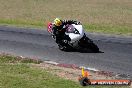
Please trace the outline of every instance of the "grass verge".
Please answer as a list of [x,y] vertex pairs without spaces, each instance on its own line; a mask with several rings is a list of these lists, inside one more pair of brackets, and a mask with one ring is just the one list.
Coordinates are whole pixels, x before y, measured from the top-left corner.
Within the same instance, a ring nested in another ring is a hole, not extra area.
[[106,25],[102,25],[94,24],[90,24],[88,25],[84,25],[84,26],[86,30],[86,31],[91,32],[101,33],[110,34],[123,35],[125,35],[132,36],[132,28],[127,26],[120,26]]
[[36,61],[34,60],[30,60],[20,59],[20,57],[4,56],[0,56],[0,88],[68,88],[72,87],[73,88],[80,88],[80,86],[76,83],[69,80],[65,80],[54,75],[53,75],[45,70],[34,68],[33,68],[29,66],[29,62],[31,63],[35,63],[39,61],[34,62]]
[[[132,36],[132,28],[127,26],[119,26],[107,25],[93,24],[86,24],[85,26],[84,24],[84,29],[88,32],[92,32],[101,33],[110,34],[123,35]],[[24,20],[14,20],[4,19],[0,19],[0,24],[3,25],[10,25],[24,27],[32,27],[41,28],[45,27],[46,29],[46,24],[47,22],[40,21],[36,21]]]
[[[68,80],[58,77],[58,76],[51,73],[48,70],[34,67],[32,67],[29,63],[37,64],[41,63],[41,61],[33,59],[19,57],[15,57],[8,55],[0,55],[0,88],[84,88],[80,86],[79,83],[74,82],[70,80]],[[88,88],[119,88],[130,88],[126,86],[88,86],[90,87],[85,87]]]
[[[42,28],[44,26],[44,22],[38,21],[22,20],[8,19],[0,19],[0,24],[3,25],[12,25],[17,26],[30,27],[37,27]],[[46,25],[45,24],[45,26],[46,26]]]
[[13,0],[15,1],[9,0],[0,0],[0,24],[4,24],[22,26],[40,27],[42,28],[44,23],[45,23],[48,21],[52,21],[54,18],[59,17],[63,19],[71,19],[81,21],[85,26],[86,24],[85,29],[91,32],[96,32],[112,34],[128,35],[132,35],[132,8],[132,0],[82,0],[84,1],[80,0],[76,1],[77,0],[66,0],[68,1],[62,0],[52,0]]

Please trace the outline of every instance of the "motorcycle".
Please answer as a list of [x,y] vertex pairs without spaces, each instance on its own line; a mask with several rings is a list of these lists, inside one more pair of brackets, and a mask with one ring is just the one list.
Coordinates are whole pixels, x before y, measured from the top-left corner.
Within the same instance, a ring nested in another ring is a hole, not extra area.
[[[65,44],[66,42],[66,45],[62,45],[58,44],[60,50],[64,51],[79,50],[77,51],[88,52],[95,52],[95,53],[99,52],[99,49],[97,45],[93,43],[93,41],[87,37],[83,29],[83,26],[80,24],[71,24],[67,26],[65,34],[69,36],[71,40],[71,41],[62,40]],[[56,40],[56,37],[53,33],[52,26],[53,28],[53,23],[49,22],[47,26],[47,30],[51,35],[54,40]]]

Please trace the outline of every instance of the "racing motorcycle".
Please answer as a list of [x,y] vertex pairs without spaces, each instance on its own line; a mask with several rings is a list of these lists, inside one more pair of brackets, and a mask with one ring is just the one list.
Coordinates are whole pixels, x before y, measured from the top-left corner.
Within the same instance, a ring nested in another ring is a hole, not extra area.
[[[99,49],[97,45],[93,43],[93,41],[87,37],[85,33],[82,25],[80,24],[71,24],[66,27],[66,31],[65,34],[69,36],[71,40],[72,41],[68,41],[62,40],[65,44],[66,42],[66,45],[62,45],[58,44],[60,50],[65,51],[76,50],[84,52],[95,52],[95,53],[99,52]],[[55,41],[56,39],[56,37],[53,33],[52,26],[53,28],[53,23],[49,22],[47,26],[47,30],[50,34]]]

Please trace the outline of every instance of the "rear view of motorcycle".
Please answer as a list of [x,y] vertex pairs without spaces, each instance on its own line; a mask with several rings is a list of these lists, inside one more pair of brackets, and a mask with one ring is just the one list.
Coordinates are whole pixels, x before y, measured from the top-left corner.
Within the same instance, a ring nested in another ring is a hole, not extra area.
[[[70,51],[74,50],[88,52],[92,52],[96,53],[99,52],[99,49],[97,45],[93,43],[93,41],[87,37],[81,24],[71,24],[70,26],[69,24],[66,30],[66,33],[65,34],[70,37],[71,41],[63,40],[62,40],[64,44],[60,45],[59,43],[58,45],[59,49],[63,51]],[[52,27],[53,25],[53,23],[49,22],[47,26],[47,30],[51,35],[54,40],[56,40],[55,36],[56,37],[53,33]]]

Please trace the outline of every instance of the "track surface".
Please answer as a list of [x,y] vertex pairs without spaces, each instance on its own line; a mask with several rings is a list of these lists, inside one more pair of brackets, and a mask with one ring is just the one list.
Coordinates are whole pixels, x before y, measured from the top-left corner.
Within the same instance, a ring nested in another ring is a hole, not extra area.
[[48,33],[48,32],[36,29],[16,28],[10,27],[0,26],[0,52],[3,52],[15,55],[19,55],[27,57],[38,58],[44,60],[49,60],[54,61],[60,63],[75,64],[80,66],[84,66],[94,68],[101,70],[107,71],[111,71],[116,73],[127,74],[132,76],[132,37],[125,38],[121,37],[114,37],[102,35],[88,34],[90,38],[92,38],[97,45],[99,46],[100,50],[104,52],[105,53],[90,53],[70,52],[63,52],[58,49],[58,47],[54,41]]

